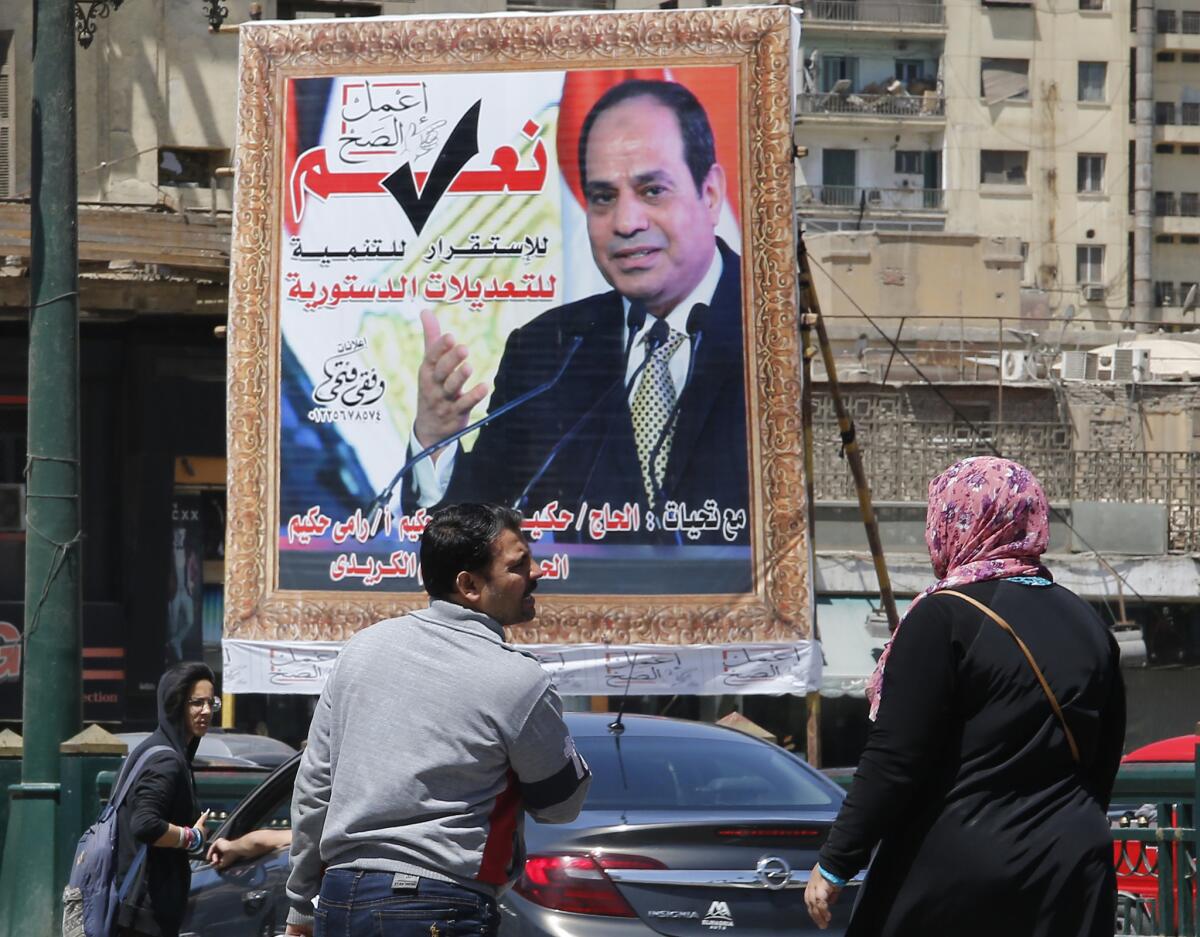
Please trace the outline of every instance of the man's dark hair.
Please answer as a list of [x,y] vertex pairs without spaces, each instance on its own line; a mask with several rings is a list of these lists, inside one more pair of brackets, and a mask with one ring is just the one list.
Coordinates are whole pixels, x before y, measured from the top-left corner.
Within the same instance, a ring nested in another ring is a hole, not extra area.
[[519,512],[499,505],[472,503],[464,503],[449,506],[435,513],[424,530],[420,547],[420,565],[426,591],[434,598],[447,599],[455,593],[457,576],[460,571],[477,572],[487,566],[492,557],[492,544],[505,528],[521,535],[521,516]]
[[713,133],[706,112],[697,98],[681,83],[660,80],[632,79],[615,86],[605,93],[593,106],[584,120],[578,144],[578,161],[582,187],[587,185],[586,151],[590,134],[596,120],[606,111],[628,100],[639,97],[649,97],[673,112],[677,120],[683,144],[683,154],[698,193],[702,190],[703,183],[716,160]]

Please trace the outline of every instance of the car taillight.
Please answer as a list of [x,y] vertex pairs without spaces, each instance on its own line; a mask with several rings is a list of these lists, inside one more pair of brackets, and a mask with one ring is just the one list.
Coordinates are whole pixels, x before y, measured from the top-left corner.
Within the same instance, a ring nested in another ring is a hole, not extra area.
[[597,854],[593,855],[534,855],[527,859],[523,874],[514,887],[515,891],[532,902],[554,910],[574,913],[626,917],[637,917],[636,913],[622,896],[606,873],[605,869],[665,869],[664,865],[656,860],[631,855]]

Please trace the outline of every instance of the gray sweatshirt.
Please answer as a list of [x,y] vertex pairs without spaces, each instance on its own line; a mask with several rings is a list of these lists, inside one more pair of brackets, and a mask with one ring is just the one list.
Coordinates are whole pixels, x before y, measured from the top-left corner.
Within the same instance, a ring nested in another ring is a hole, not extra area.
[[407,873],[452,882],[495,897],[520,874],[524,862],[523,821],[525,809],[539,822],[566,823],[578,816],[591,777],[561,718],[561,703],[536,659],[504,643],[502,627],[488,616],[436,599],[429,608],[364,628],[345,645],[317,703],[295,784],[292,806],[291,870],[287,885],[291,923],[304,923],[327,867]]

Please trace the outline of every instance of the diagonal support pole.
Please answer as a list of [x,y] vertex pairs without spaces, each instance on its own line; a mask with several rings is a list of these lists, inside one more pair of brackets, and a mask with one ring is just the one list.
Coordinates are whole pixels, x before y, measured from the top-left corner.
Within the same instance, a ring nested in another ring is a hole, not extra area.
[[[890,630],[895,631],[899,620],[879,533],[878,525],[853,422],[843,400],[837,376],[836,364],[821,312],[818,298],[814,286],[804,238],[800,235],[797,241],[797,259],[800,276],[801,303],[805,310],[802,314],[802,327],[815,331],[826,372],[830,395],[836,411],[844,454],[854,480],[861,514],[876,574],[881,602],[888,620]],[[810,412],[806,442],[806,463],[811,461],[811,416]],[[812,479],[812,465],[807,463],[808,477]]]

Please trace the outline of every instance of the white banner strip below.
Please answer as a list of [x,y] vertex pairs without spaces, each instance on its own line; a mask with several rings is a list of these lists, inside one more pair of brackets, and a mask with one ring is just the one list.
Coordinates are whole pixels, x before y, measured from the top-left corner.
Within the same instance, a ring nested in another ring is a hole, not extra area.
[[[818,642],[800,641],[792,643],[705,645],[526,645],[519,648],[537,657],[551,677],[560,695],[611,696],[623,694],[628,686],[630,695],[752,695],[805,694],[820,690],[823,657]],[[342,646],[341,642],[290,642],[231,640],[223,640],[223,691],[228,693],[319,694]]]

